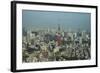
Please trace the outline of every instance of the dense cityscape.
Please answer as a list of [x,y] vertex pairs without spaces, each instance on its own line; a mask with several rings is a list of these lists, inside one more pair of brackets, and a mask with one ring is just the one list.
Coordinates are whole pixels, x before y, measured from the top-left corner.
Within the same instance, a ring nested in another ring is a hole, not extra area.
[[58,61],[62,61],[79,60],[86,60],[91,59],[91,36],[90,32],[84,31],[66,31],[62,29],[60,25],[59,26],[58,24],[57,29],[38,29],[34,30],[36,29],[25,30],[25,28],[23,28],[22,41],[22,61],[27,63],[34,62],[41,62]]

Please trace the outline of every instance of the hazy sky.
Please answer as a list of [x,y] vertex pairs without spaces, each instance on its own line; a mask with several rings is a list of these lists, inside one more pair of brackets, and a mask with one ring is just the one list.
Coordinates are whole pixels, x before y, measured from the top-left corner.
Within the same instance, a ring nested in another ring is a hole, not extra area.
[[57,29],[58,24],[60,24],[61,28],[65,30],[69,30],[70,29],[74,31],[75,30],[81,29],[79,30],[84,30],[88,31],[86,30],[90,31],[91,27],[91,19],[90,21],[91,17],[91,14],[89,13],[80,13],[76,12],[78,13],[74,12],[61,12],[47,11],[36,11],[32,10],[34,11],[30,10],[23,10],[22,13],[22,26],[26,28],[26,29],[35,28],[33,29],[38,28],[38,29],[40,28],[44,29],[48,28],[52,29],[50,28],[55,29]]

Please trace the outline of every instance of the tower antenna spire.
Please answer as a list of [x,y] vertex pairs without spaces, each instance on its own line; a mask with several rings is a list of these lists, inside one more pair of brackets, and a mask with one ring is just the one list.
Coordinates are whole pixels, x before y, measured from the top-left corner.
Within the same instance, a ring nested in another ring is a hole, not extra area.
[[61,30],[60,25],[59,23],[58,25],[58,31],[60,31]]

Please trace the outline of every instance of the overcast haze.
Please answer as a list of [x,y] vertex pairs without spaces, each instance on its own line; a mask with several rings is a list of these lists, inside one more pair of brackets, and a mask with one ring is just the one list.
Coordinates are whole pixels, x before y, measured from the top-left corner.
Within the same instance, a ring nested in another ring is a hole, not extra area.
[[48,28],[53,29],[57,29],[58,24],[60,24],[61,28],[65,30],[65,31],[71,29],[69,30],[75,31],[73,30],[77,30],[79,29],[83,31],[83,30],[90,31],[91,25],[91,20],[90,22],[91,16],[91,14],[89,13],[80,13],[76,12],[78,13],[74,12],[61,12],[47,11],[36,11],[32,10],[34,11],[30,10],[23,10],[22,13],[22,26],[26,28],[26,29],[35,28],[39,29],[43,28],[44,29]]

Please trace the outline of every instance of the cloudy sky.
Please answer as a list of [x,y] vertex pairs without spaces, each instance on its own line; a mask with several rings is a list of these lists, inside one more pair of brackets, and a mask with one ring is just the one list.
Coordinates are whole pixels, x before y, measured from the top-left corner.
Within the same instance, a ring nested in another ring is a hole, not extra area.
[[53,29],[57,29],[59,23],[59,25],[60,25],[62,29],[66,31],[70,29],[70,30],[75,31],[75,30],[79,30],[79,29],[83,31],[83,30],[90,31],[91,27],[91,22],[90,18],[91,20],[91,15],[90,13],[86,13],[72,12],[61,12],[47,11],[41,11],[27,10],[23,10],[22,13],[22,27],[26,28],[27,29],[33,28],[36,29],[36,28],[39,29],[46,29],[48,28]]

